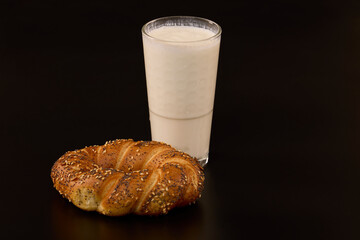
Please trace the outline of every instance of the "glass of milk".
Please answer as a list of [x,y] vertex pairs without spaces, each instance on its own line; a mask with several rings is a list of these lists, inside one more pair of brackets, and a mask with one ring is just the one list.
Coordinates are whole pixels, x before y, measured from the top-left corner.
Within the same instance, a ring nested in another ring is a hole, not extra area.
[[153,20],[143,25],[142,32],[147,89],[152,140],[166,143],[198,159],[201,165],[206,165],[208,161],[211,127],[213,111],[219,51],[221,34],[221,27],[214,22],[203,18],[186,16],[171,16]]

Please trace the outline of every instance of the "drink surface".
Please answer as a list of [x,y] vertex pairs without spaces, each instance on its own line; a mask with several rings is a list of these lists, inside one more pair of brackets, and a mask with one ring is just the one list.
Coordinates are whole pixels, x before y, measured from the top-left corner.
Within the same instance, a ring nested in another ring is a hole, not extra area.
[[215,35],[212,31],[202,28],[193,27],[187,26],[165,26],[152,30],[149,34],[149,35],[157,39],[165,41],[181,42],[185,42],[198,41],[205,40]]

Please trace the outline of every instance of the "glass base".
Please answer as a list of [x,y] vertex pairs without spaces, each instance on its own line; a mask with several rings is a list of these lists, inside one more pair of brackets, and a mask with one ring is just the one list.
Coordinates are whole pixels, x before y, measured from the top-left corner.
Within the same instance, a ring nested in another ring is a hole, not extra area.
[[208,160],[208,156],[205,157],[200,159],[198,159],[198,161],[201,166],[201,167],[205,167],[206,164],[207,166]]

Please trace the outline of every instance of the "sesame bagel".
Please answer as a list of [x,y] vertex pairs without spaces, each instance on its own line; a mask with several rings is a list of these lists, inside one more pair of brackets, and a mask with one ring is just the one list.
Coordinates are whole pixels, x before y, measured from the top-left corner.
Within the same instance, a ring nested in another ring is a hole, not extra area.
[[89,211],[97,211],[102,214],[112,216],[119,216],[131,213],[141,215],[154,215],[165,214],[173,208],[190,204],[199,198],[203,189],[204,175],[203,169],[196,160],[185,153],[179,151],[166,144],[153,141],[140,141],[136,142],[130,139],[126,140],[122,139],[108,142],[104,145],[87,147],[82,149],[68,152],[59,158],[54,164],[51,171],[51,177],[55,187],[59,193],[81,209]]

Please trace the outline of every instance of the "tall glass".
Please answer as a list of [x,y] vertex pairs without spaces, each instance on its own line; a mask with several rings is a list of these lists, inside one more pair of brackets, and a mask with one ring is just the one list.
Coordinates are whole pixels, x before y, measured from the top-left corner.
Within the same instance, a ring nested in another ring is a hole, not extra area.
[[186,16],[172,16],[152,20],[143,26],[142,31],[147,88],[152,140],[164,142],[197,158],[201,165],[207,164],[208,158],[215,91],[221,32],[221,27],[212,21],[203,18]]

